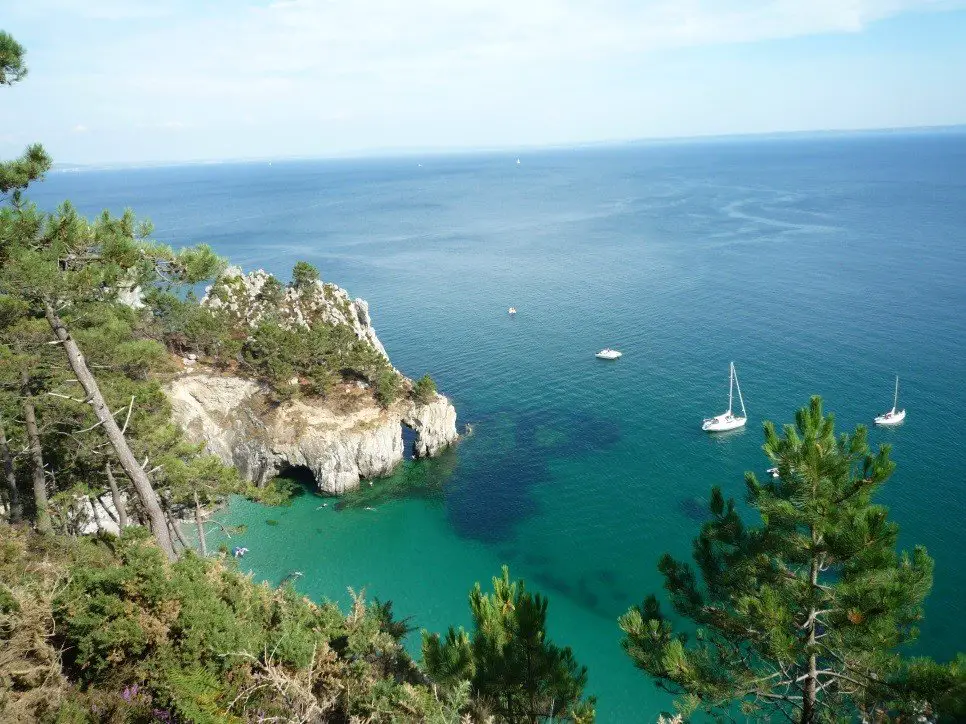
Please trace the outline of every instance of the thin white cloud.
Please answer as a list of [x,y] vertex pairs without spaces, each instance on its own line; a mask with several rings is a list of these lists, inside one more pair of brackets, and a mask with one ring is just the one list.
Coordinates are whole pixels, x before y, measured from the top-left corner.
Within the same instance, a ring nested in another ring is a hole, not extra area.
[[[551,123],[559,136],[590,137],[616,125],[606,120],[608,106],[622,103],[642,120],[614,133],[648,133],[645,120],[673,108],[689,93],[693,107],[715,90],[713,57],[728,57],[720,47],[811,36],[860,34],[873,23],[910,13],[928,13],[966,7],[966,0],[536,0],[224,0],[202,3],[174,0],[14,0],[20,20],[48,11],[59,26],[47,49],[27,48],[38,61],[27,89],[81,113],[100,134],[110,128],[136,129],[147,145],[151,137],[179,140],[226,137],[232,127],[248,143],[251,128],[264,127],[259,143],[294,143],[296,126],[327,143],[344,144],[367,133],[375,146],[406,135],[423,138],[474,125],[477,137],[516,138],[527,123],[533,136]],[[661,81],[688,52],[700,77],[684,88]],[[590,130],[582,132],[574,110],[581,112]]]
[[99,20],[117,21],[134,19],[159,18],[175,13],[179,4],[168,0],[147,1],[143,0],[10,0],[10,9],[26,16],[50,16],[54,14]]
[[147,74],[152,84],[179,86],[186,95],[220,93],[230,96],[270,97],[292,91],[316,78],[343,78],[382,86],[416,81],[438,85],[440,81],[457,80],[466,72],[488,74],[530,62],[590,60],[621,54],[650,52],[672,48],[750,42],[819,34],[858,32],[875,21],[912,11],[931,11],[966,6],[963,0],[606,0],[594,4],[560,0],[416,0],[279,0],[265,7],[230,5],[217,14],[184,19],[155,33],[131,38],[124,51],[144,48],[133,70]]
[[[203,15],[185,13],[172,22],[98,48],[101,61],[95,71],[129,87],[147,88],[160,96],[202,101],[275,102],[285,99],[311,103],[306,94],[335,93],[352,85],[369,95],[432,92],[468,85],[510,83],[529,64],[571,64],[676,48],[741,43],[818,34],[858,32],[872,22],[906,12],[938,10],[966,5],[966,0],[728,0],[606,0],[593,4],[562,0],[313,0],[279,0],[267,6],[228,5]],[[94,0],[99,12],[108,13],[116,4],[108,0]],[[122,4],[131,14],[155,4]],[[72,4],[71,0],[42,0]]]
[[82,124],[78,124],[73,126],[71,130],[72,133],[79,134],[88,132],[88,127]]

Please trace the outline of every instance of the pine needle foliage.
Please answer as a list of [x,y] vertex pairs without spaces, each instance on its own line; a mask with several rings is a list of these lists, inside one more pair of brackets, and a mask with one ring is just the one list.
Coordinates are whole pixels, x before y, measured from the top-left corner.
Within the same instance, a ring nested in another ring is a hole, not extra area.
[[[30,144],[20,157],[12,161],[0,162],[0,202],[11,192],[15,205],[20,203],[21,193],[31,182],[41,178],[50,169],[52,160],[40,144]],[[27,74],[27,66],[25,62],[25,49],[8,32],[0,30],[0,86],[11,86],[25,78]]]
[[435,382],[429,374],[426,374],[414,383],[412,394],[414,400],[421,404],[427,404],[433,401],[437,395],[437,388]]
[[923,603],[932,585],[933,563],[922,546],[909,553],[896,551],[898,526],[889,520],[886,508],[873,502],[874,494],[895,470],[888,444],[871,453],[863,425],[836,438],[833,415],[824,415],[820,398],[814,397],[779,434],[771,422],[764,424],[764,452],[778,469],[778,477],[762,484],[753,473],[746,474],[747,502],[760,515],[760,525],[750,527],[730,500],[714,487],[710,501],[710,518],[693,544],[694,566],[665,555],[659,564],[674,611],[697,627],[692,634],[676,631],[653,595],[620,618],[626,653],[663,688],[678,695],[678,708],[686,716],[699,709],[721,717],[739,712],[771,721],[822,722],[908,712],[940,704],[940,695],[925,703],[920,694],[929,687],[912,686],[897,648],[916,639]]
[[511,580],[508,567],[504,566],[501,577],[493,577],[493,593],[484,593],[478,582],[471,592],[469,599],[474,624],[472,633],[450,627],[444,637],[423,631],[423,657],[426,670],[435,680],[451,687],[468,680],[474,695],[502,722],[533,724],[552,721],[590,722],[594,720],[595,698],[583,698],[588,674],[586,668],[579,666],[569,647],[559,647],[550,641],[546,633],[547,598],[527,591],[523,580]]

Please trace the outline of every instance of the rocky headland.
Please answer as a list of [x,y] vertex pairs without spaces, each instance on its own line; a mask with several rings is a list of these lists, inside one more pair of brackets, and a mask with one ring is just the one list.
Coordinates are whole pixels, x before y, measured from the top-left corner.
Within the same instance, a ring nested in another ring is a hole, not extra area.
[[[458,440],[455,409],[447,398],[439,393],[416,398],[411,380],[402,378],[403,395],[388,405],[378,403],[366,381],[342,380],[323,396],[299,395],[281,401],[268,384],[244,375],[242,370],[217,370],[190,357],[182,360],[185,371],[164,385],[172,407],[173,418],[192,442],[203,443],[208,451],[237,468],[243,477],[261,485],[286,469],[304,467],[311,471],[321,492],[337,495],[358,487],[361,480],[388,475],[404,459],[403,426],[415,431],[412,456],[433,457]],[[267,301],[263,292],[271,277],[261,270],[244,275],[232,268],[207,292],[202,304],[229,318],[232,323],[252,327],[270,313],[284,327],[309,330],[314,323],[350,329],[353,337],[389,359],[372,326],[366,301],[351,298],[342,288],[316,280],[308,289],[285,289],[277,299]]]

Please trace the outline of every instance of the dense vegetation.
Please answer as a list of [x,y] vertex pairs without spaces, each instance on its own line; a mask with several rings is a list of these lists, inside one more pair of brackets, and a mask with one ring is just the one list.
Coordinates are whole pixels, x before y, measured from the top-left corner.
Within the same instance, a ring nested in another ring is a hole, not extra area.
[[352,721],[459,722],[470,697],[466,684],[435,691],[398,642],[408,629],[392,618],[391,604],[366,603],[360,594],[347,616],[332,604],[315,605],[289,589],[257,585],[221,561],[188,554],[172,565],[135,527],[119,538],[110,535],[90,538],[43,537],[0,526],[0,721],[100,722],[347,722]]

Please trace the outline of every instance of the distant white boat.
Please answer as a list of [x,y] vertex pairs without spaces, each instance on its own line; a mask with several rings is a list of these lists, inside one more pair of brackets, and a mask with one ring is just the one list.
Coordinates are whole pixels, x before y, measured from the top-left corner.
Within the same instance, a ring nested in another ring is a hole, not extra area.
[[899,425],[905,418],[906,414],[906,410],[897,410],[897,406],[899,379],[897,375],[896,380],[894,402],[892,409],[890,411],[876,417],[874,419],[875,424],[886,426]]
[[[709,432],[719,432],[737,429],[744,426],[748,420],[734,365],[732,361],[729,368],[729,406],[726,412],[714,417],[703,419],[702,430]],[[741,409],[741,416],[735,415],[732,410],[733,402],[733,391],[737,387]]]
[[516,161],[516,165],[521,165],[521,162],[519,158],[517,158]]
[[517,311],[515,307],[510,307],[508,310],[508,314],[510,315],[514,315],[518,312]]
[[779,468],[777,467],[773,467],[766,470],[771,477],[776,479],[780,477]]
[[615,360],[621,357],[622,353],[619,351],[608,348],[606,348],[595,354],[598,359]]

